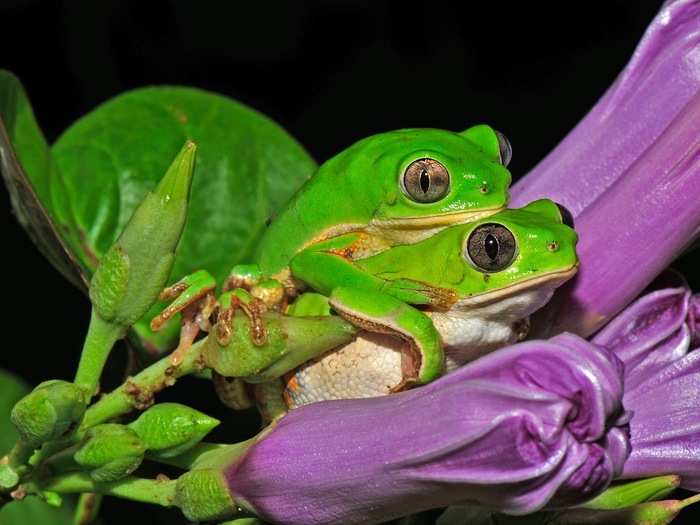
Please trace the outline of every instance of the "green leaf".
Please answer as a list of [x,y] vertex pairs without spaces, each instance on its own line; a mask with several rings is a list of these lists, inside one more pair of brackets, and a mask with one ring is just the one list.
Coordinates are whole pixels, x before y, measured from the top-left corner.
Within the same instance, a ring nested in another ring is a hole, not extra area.
[[47,144],[37,123],[23,87],[17,78],[9,72],[0,70],[0,170],[9,192],[12,205],[18,220],[43,255],[69,280],[80,288],[87,289],[87,280],[82,269],[68,246],[68,237],[75,234],[77,228],[71,227],[70,218],[64,218],[63,223],[69,226],[59,235],[57,228],[60,219],[55,215],[56,208],[51,202],[52,189],[60,189],[61,181]]
[[71,507],[65,503],[59,508],[52,507],[43,501],[36,497],[28,497],[21,501],[10,502],[0,509],[0,522],[3,525],[26,525],[30,524],[53,525],[70,525],[73,523]]
[[74,224],[81,242],[71,247],[85,265],[92,269],[113,242],[147,191],[152,190],[186,140],[192,140],[199,146],[188,219],[179,247],[171,282],[199,268],[207,269],[219,281],[225,279],[232,265],[248,260],[268,217],[282,206],[313,171],[316,165],[302,147],[274,122],[247,107],[228,98],[192,88],[176,87],[151,87],[128,92],[100,106],[69,128],[54,145],[53,154],[62,177],[64,194],[53,196],[53,204],[63,207],[57,215],[68,218],[65,225],[70,228]]
[[[41,251],[64,276],[85,290],[89,277],[147,192],[153,189],[186,139],[194,140],[199,147],[188,219],[169,281],[174,282],[198,269],[207,269],[220,283],[234,264],[248,262],[267,219],[279,210],[316,168],[315,162],[293,138],[267,117],[226,97],[187,87],[152,87],[127,92],[98,107],[66,130],[50,151],[38,126],[24,89],[13,74],[0,70],[0,114],[8,130],[5,135],[0,128],[0,150],[3,161],[2,170],[19,220]],[[134,328],[152,350],[165,350],[177,335],[177,324],[172,323],[156,335],[151,332],[146,323],[163,307],[157,304]]]
[[[72,511],[69,505],[65,504],[60,508],[53,508],[43,501],[35,497],[28,497],[23,500],[9,503],[0,508],[0,524],[5,525],[22,525],[31,524],[54,525],[68,525],[72,523]],[[0,370],[0,456],[4,455],[13,445],[18,436],[16,431],[10,421],[10,413],[13,406],[19,399],[29,392],[29,387],[22,381],[8,372]]]

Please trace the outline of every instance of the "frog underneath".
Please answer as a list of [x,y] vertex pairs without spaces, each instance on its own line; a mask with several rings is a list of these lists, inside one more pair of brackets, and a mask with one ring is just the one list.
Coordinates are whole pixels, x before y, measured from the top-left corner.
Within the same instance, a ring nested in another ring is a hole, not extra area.
[[[556,288],[575,275],[578,264],[575,248],[577,238],[573,229],[563,223],[560,210],[552,201],[540,200],[520,209],[508,210],[468,224],[454,226],[416,244],[397,247],[354,263],[383,283],[388,293],[424,295],[419,314],[431,320],[446,355],[440,364],[440,372],[454,368],[487,352],[522,338],[526,332],[527,317],[547,302]],[[375,324],[350,343],[300,367],[287,376],[284,396],[288,408],[294,408],[314,401],[382,395],[404,388],[418,377],[425,358],[416,349],[416,344],[400,332],[377,328]],[[365,305],[349,293],[331,298],[330,303],[339,314],[363,319],[366,306],[372,314],[368,318],[376,322],[376,304]],[[290,313],[318,313],[293,307]]]

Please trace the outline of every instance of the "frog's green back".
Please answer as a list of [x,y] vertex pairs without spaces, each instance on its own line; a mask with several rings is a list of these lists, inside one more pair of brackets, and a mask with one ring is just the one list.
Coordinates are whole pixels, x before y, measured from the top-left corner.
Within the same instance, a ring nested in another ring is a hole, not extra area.
[[[298,251],[319,238],[351,231],[363,230],[371,223],[392,227],[397,223],[420,219],[418,228],[430,228],[433,220],[467,211],[496,210],[507,204],[510,173],[500,162],[497,145],[474,142],[469,134],[433,129],[406,129],[376,135],[360,141],[323,164],[312,178],[301,188],[268,229],[259,244],[256,259],[264,273],[273,274],[284,268]],[[407,165],[420,158],[431,158],[439,161],[450,173],[450,189],[445,197],[433,203],[414,202],[402,188],[402,178]]]
[[[508,209],[483,219],[445,229],[431,237],[413,245],[398,246],[366,259],[354,263],[365,272],[387,280],[408,279],[422,282],[436,287],[453,289],[461,297],[481,294],[500,289],[540,276],[566,271],[577,266],[578,260],[576,252],[577,235],[573,229],[563,223],[557,207],[552,201],[544,199],[519,209]],[[517,248],[512,262],[502,271],[486,272],[475,267],[466,254],[466,242],[473,231],[486,224],[499,224],[507,228],[514,237]]]

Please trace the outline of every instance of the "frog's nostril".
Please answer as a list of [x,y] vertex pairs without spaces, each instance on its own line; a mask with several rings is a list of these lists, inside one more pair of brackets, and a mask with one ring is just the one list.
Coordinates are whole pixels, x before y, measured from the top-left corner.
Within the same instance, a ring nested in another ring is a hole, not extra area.
[[560,204],[556,203],[561,215],[562,223],[574,229],[574,219],[572,214],[567,208]]

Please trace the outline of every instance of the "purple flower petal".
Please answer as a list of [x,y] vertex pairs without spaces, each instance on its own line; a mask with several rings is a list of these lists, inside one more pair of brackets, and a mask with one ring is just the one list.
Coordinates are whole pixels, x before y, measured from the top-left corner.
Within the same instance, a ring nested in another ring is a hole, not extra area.
[[640,298],[614,319],[593,338],[593,342],[615,352],[625,365],[625,390],[623,400],[625,408],[634,412],[630,425],[632,452],[624,467],[623,477],[634,478],[673,473],[680,475],[685,488],[700,490],[700,351],[688,352],[697,317],[698,299],[692,295],[686,286],[655,291]]
[[681,475],[681,485],[685,488],[700,492],[700,351],[694,351],[667,366],[653,378],[642,384],[624,398],[625,406],[634,412],[631,427],[632,454],[625,464],[623,477],[633,478],[672,473]]
[[584,119],[547,158],[513,188],[513,204],[520,205],[533,199],[548,197],[566,206],[575,215],[579,242],[577,248],[581,261],[579,275],[559,291],[552,302],[537,315],[534,334],[540,338],[567,331],[585,336],[593,333],[637,296],[700,232],[700,58],[700,2],[689,0],[680,0],[665,4],[647,31],[631,61],[614,84]]
[[689,348],[690,332],[687,321],[689,315],[690,293],[687,288],[674,288],[656,291],[646,295],[635,302],[614,319],[599,333],[592,339],[594,343],[605,346],[615,352],[625,365],[625,393],[630,393],[640,383],[659,372],[662,368],[684,356]]
[[569,334],[547,341],[533,341],[516,345],[487,356],[427,386],[399,394],[377,398],[315,403],[290,412],[239,461],[227,468],[226,474],[233,497],[269,521],[290,524],[377,523],[422,510],[457,503],[474,502],[511,513],[527,513],[543,507],[574,504],[595,495],[620,473],[628,451],[626,426],[628,417],[622,410],[621,363],[610,353]]
[[577,248],[581,263],[578,275],[558,291],[553,300],[539,314],[539,336],[569,331],[583,335],[591,334],[634,299],[693,239],[700,224],[700,92],[686,107],[657,140],[619,180],[580,214],[575,225],[580,238]]
[[606,191],[615,181],[624,176],[629,169],[658,138],[698,91],[700,84],[700,4],[694,0],[668,2],[662,8],[647,30],[629,63],[605,94],[588,114],[545,159],[513,187],[513,204],[518,207],[538,198],[550,198],[564,205],[576,216]]

